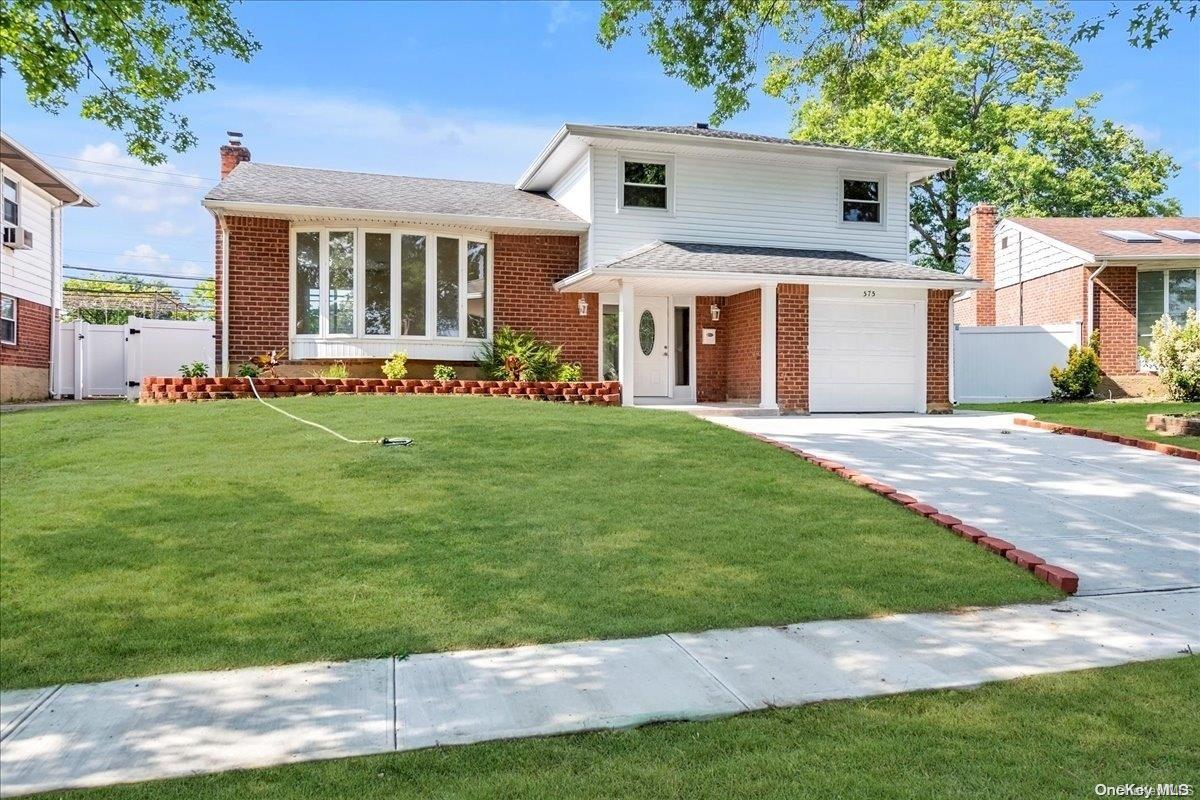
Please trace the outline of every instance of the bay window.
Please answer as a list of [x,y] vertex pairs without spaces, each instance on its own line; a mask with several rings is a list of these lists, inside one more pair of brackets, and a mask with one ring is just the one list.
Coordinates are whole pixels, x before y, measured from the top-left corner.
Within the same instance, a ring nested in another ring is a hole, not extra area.
[[1139,270],[1137,278],[1137,317],[1139,346],[1149,347],[1153,324],[1166,315],[1178,323],[1183,323],[1186,319],[1187,309],[1197,309],[1197,270],[1193,269]]
[[302,337],[391,338],[412,338],[456,340],[463,342],[488,338],[490,331],[490,242],[479,237],[408,232],[400,230],[338,228],[322,229],[293,229],[292,277],[294,333]]

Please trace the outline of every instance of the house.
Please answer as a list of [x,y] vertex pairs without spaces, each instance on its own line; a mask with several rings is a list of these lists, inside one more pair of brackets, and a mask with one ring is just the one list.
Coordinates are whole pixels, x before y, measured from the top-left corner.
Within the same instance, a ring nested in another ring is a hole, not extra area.
[[437,363],[470,364],[479,345],[499,326],[511,326],[563,346],[564,358],[582,365],[584,379],[620,378],[623,403],[731,401],[789,413],[828,411],[947,411],[950,407],[950,305],[953,292],[980,286],[974,278],[908,265],[908,187],[952,167],[946,159],[835,147],[693,126],[609,126],[564,124],[513,185],[334,171],[255,163],[237,133],[221,150],[221,181],[202,201],[216,219],[218,358],[225,373],[264,351],[284,350],[299,368],[335,359],[372,370],[392,351],[405,350],[415,375]]
[[57,335],[57,322],[62,300],[62,209],[69,206],[96,207],[96,203],[67,179],[5,133],[0,132],[0,176],[3,188],[3,245],[0,249],[0,397],[1,401],[45,399],[51,395]]
[[1197,282],[1200,265],[1200,218],[1006,218],[997,222],[996,209],[987,204],[975,208],[970,219],[972,250],[969,274],[988,284],[957,299],[953,310],[956,324],[994,326],[1081,323],[1082,340],[1088,341],[1093,331],[1098,332],[1101,366],[1110,388],[1133,396],[1151,391],[1157,382],[1138,352],[1148,346],[1152,324],[1166,314],[1181,322],[1189,309],[1197,309]]

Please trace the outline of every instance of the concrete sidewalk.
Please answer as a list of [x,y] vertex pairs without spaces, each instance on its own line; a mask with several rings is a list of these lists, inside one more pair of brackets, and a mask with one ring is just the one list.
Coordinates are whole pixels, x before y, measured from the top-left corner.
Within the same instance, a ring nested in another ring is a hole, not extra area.
[[295,762],[500,739],[634,726],[654,721],[705,719],[765,708],[936,688],[961,687],[1031,675],[1172,657],[1200,649],[1200,590],[1072,598],[1053,604],[801,624],[789,626],[661,635],[638,639],[420,655],[406,658],[195,673],[0,693],[0,795],[9,796],[61,788],[93,786]]

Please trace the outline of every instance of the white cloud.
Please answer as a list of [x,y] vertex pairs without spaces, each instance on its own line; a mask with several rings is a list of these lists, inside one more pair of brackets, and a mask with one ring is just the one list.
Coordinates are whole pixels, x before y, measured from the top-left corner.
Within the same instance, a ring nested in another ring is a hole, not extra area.
[[207,187],[211,181],[180,173],[177,167],[169,163],[157,166],[151,171],[112,142],[85,146],[76,157],[86,163],[86,184],[106,188],[112,191],[95,191],[102,204],[108,202],[121,209],[138,213],[162,213],[166,209],[199,203],[199,190]]
[[572,0],[556,0],[549,4],[549,19],[546,29],[547,34],[554,35],[560,27],[585,19],[584,14],[574,7]]
[[143,243],[124,251],[124,253],[116,258],[117,265],[135,272],[147,272],[176,275],[183,277],[203,277],[211,275],[211,267],[191,260],[178,260],[148,244]]
[[187,237],[192,235],[197,229],[195,224],[181,224],[168,219],[162,219],[150,225],[147,231],[150,235],[160,237]]
[[1147,126],[1133,122],[1119,123],[1132,134],[1149,144],[1156,142],[1161,139],[1162,134],[1161,129],[1151,126]]

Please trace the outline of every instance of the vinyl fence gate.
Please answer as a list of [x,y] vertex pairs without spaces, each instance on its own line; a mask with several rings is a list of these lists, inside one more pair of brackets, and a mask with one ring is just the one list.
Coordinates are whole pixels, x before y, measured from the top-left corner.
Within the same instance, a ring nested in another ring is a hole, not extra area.
[[212,321],[159,320],[130,317],[126,325],[99,325],[80,321],[60,323],[54,393],[61,395],[72,395],[77,398],[122,397],[136,400],[143,376],[178,376],[181,364],[202,361],[211,376],[215,367],[214,325]]
[[1061,325],[968,327],[955,325],[953,332],[953,399],[960,403],[986,403],[1034,400],[1049,397],[1053,388],[1048,375],[1052,365],[1065,366],[1069,346],[1080,343],[1081,323],[1070,323]]

